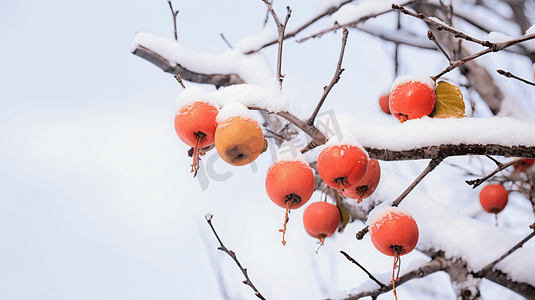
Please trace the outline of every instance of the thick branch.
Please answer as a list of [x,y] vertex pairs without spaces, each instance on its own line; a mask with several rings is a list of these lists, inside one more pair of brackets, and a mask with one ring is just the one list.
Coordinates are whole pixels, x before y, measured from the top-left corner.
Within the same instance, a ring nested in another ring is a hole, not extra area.
[[412,160],[421,159],[431,159],[441,157],[472,155],[486,155],[505,156],[518,157],[535,158],[535,146],[528,147],[526,146],[511,146],[471,144],[454,144],[449,145],[431,146],[406,150],[395,150],[381,149],[364,146],[371,158],[387,161]]
[[235,84],[241,84],[245,83],[237,74],[204,74],[195,72],[182,67],[179,64],[173,65],[166,59],[150,49],[142,46],[138,46],[132,53],[152,63],[164,71],[172,74],[179,75],[185,80],[198,83],[212,84],[217,87],[234,85]]

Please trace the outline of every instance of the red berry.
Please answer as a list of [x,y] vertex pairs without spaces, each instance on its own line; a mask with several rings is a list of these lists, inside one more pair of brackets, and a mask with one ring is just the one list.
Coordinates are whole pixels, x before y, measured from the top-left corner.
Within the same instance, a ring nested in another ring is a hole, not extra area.
[[303,214],[303,222],[306,232],[311,236],[319,239],[323,243],[324,239],[333,235],[336,230],[337,229],[341,219],[340,212],[337,206],[326,202],[313,202],[305,210]]
[[410,214],[396,207],[389,207],[377,213],[370,222],[369,227],[370,238],[375,248],[385,255],[394,256],[402,256],[412,251],[415,247],[419,238],[419,232],[417,224]]
[[366,174],[361,182],[357,186],[343,191],[342,194],[347,197],[353,199],[357,199],[359,204],[362,199],[368,198],[376,189],[379,183],[380,179],[380,165],[378,161],[374,159],[369,159],[368,168]]
[[432,113],[435,107],[436,99],[436,95],[434,89],[428,84],[422,81],[412,80],[402,80],[394,83],[393,87],[391,91],[389,101],[390,99],[389,107],[392,114],[401,122],[408,120],[420,118],[424,116],[427,116]]
[[283,160],[285,161],[280,161],[273,165],[268,169],[265,181],[265,187],[269,198],[277,205],[281,207],[286,208],[288,204],[290,209],[296,209],[302,207],[310,198],[314,191],[315,183],[313,171],[309,165],[301,161],[293,160]]
[[381,110],[385,113],[390,115],[391,114],[389,106],[389,100],[390,94],[391,93],[387,92],[381,95],[379,99],[379,103]]
[[[209,103],[201,101],[196,101],[180,107],[177,112],[174,121],[175,130],[180,139],[189,146],[195,147],[199,139],[199,146],[204,147],[214,143],[215,130],[217,126],[216,119],[218,112],[218,108]],[[199,138],[200,135],[204,135],[202,138]]]
[[371,220],[369,226],[369,231],[371,240],[376,249],[385,254],[394,257],[394,261],[392,273],[392,280],[393,292],[397,300],[395,285],[396,279],[395,280],[396,267],[399,272],[401,261],[400,256],[404,255],[412,251],[415,247],[419,238],[419,232],[417,224],[410,214],[396,207],[389,207],[378,212]]
[[489,184],[481,189],[479,196],[480,202],[484,210],[490,213],[494,213],[496,214],[500,212],[504,209],[508,202],[508,197],[509,193],[502,185],[496,184]]
[[196,101],[185,105],[178,109],[174,121],[175,130],[180,139],[186,144],[194,148],[192,169],[191,172],[195,172],[194,175],[195,176],[199,167],[199,162],[201,153],[200,149],[214,143],[215,132],[217,125],[216,118],[219,111],[217,107],[207,102],[200,101]]
[[325,147],[318,156],[317,161],[317,167],[319,175],[326,184],[333,188],[340,190],[349,189],[357,185],[365,176],[368,166],[368,156],[362,149],[354,145],[344,144],[342,145],[334,145]]
[[535,160],[535,159],[524,159],[512,165],[514,167],[516,172],[525,172],[528,168],[534,164]]

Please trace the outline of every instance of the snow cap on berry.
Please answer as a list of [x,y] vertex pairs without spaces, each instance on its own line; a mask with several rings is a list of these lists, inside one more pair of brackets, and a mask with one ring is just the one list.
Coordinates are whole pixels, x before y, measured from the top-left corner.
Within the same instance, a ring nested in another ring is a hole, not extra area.
[[221,109],[216,119],[217,123],[220,123],[232,117],[237,117],[239,116],[243,118],[255,120],[253,116],[253,113],[244,105],[240,103],[235,101],[231,101],[231,102],[226,103]]
[[342,113],[338,113],[327,116],[331,120],[325,120],[324,124],[332,124],[333,129],[332,127],[326,132],[328,139],[327,143],[324,146],[324,148],[332,146],[345,145],[355,146],[359,148],[368,156],[367,152],[362,145],[357,139],[357,135],[353,131],[356,127],[354,122],[358,122],[354,117],[348,114]]
[[185,89],[178,95],[175,101],[176,109],[177,107],[176,113],[178,114],[181,108],[196,102],[205,102],[210,104],[218,108],[220,107],[209,99],[209,93],[201,88],[196,86],[192,86]]
[[390,91],[394,90],[397,86],[403,83],[410,82],[419,82],[427,85],[433,90],[437,89],[436,88],[436,84],[434,80],[433,81],[430,77],[426,77],[406,76],[400,76],[395,79],[395,80],[392,85]]
[[[393,214],[403,216],[407,216],[412,218],[412,215],[406,211],[400,208],[392,206],[388,204],[387,205],[380,205],[375,208],[370,212],[368,216],[367,225],[372,226],[379,227],[386,221],[391,220],[386,216]],[[387,202],[382,202],[384,204]]]

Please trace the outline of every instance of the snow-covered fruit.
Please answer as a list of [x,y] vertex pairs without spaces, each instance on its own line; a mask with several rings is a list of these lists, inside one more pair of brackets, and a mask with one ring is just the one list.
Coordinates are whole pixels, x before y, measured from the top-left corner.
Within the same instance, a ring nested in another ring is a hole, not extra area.
[[408,212],[396,207],[389,207],[376,213],[371,220],[369,226],[369,231],[371,240],[376,249],[382,253],[389,256],[401,256],[411,252],[417,244],[419,237],[419,230],[416,222]]
[[401,122],[408,120],[421,118],[430,115],[433,111],[435,107],[436,97],[434,85],[427,81],[423,80],[419,80],[409,77],[400,77],[393,83],[389,99],[389,104],[390,112]]
[[319,239],[322,244],[326,238],[332,236],[338,227],[341,220],[340,212],[337,206],[326,202],[313,202],[305,210],[303,214],[303,222],[306,232],[311,236]]
[[389,106],[389,102],[390,92],[388,91],[380,95],[379,100],[379,104],[382,111],[386,114],[391,114]]
[[361,182],[365,175],[368,167],[368,156],[360,147],[350,144],[336,144],[325,147],[320,153],[317,158],[317,169],[320,176],[325,183],[331,187],[340,191],[353,188]]
[[201,101],[195,101],[184,105],[177,110],[174,120],[174,124],[175,130],[179,138],[186,144],[194,148],[193,157],[192,172],[197,171],[199,166],[199,156],[202,155],[200,148],[213,144],[217,125],[216,118],[218,114],[219,110],[217,107],[207,102]]
[[242,116],[234,116],[226,119],[218,123],[215,133],[215,146],[218,153],[223,160],[228,163],[235,166],[241,166],[246,165],[254,161],[263,151],[265,142],[263,132],[259,123],[250,118]]
[[521,172],[525,172],[528,168],[534,164],[535,160],[535,159],[531,159],[527,158],[529,159],[524,159],[514,164],[513,165],[514,168],[516,172],[520,173]]
[[296,209],[301,207],[308,202],[314,191],[315,183],[314,174],[311,167],[305,162],[298,160],[281,160],[270,167],[267,172],[265,182],[265,188],[269,198],[273,202],[277,205],[286,209],[284,222],[282,232],[283,233],[282,244],[287,244],[284,238],[286,230],[286,225],[288,221],[288,216],[290,209]]
[[379,184],[381,172],[380,169],[380,165],[378,161],[374,159],[369,159],[368,168],[366,173],[364,177],[360,183],[356,186],[349,189],[345,189],[342,193],[345,197],[358,200],[357,203],[360,203],[363,199],[367,198],[373,194]]
[[371,240],[376,249],[382,253],[389,256],[393,256],[394,260],[392,274],[392,283],[394,296],[397,300],[395,285],[395,270],[400,268],[401,261],[400,256],[410,253],[414,249],[418,242],[419,236],[419,230],[416,222],[408,212],[396,207],[383,208],[372,217],[369,224],[369,231]]
[[485,211],[496,214],[502,211],[506,206],[508,202],[508,197],[509,193],[502,185],[496,184],[489,184],[482,188],[480,192],[479,197],[481,205]]
[[265,182],[265,187],[268,197],[277,205],[284,208],[295,209],[302,207],[310,198],[314,191],[315,184],[314,175],[311,167],[307,164],[298,160],[282,160],[272,165],[267,172]]

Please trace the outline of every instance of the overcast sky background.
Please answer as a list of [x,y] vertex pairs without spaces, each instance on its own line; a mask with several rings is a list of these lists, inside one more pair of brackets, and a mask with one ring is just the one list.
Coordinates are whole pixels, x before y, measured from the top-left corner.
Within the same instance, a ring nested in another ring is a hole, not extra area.
[[[215,214],[214,223],[228,248],[236,251],[258,287],[268,299],[277,293],[293,298],[314,298],[354,286],[366,277],[346,263],[351,275],[342,275],[341,269],[327,267],[340,259],[337,253],[343,246],[369,251],[369,245],[352,244],[337,237],[327,242],[318,256],[312,252],[317,246],[312,238],[306,236],[298,219],[301,212],[292,213],[286,247],[279,247],[283,212],[269,201],[263,190],[265,170],[271,158],[265,155],[258,160],[256,167],[230,168],[219,161],[215,166],[220,173],[232,171],[232,179],[225,182],[210,181],[205,192],[189,172],[190,159],[185,155],[187,148],[177,138],[172,125],[175,108],[174,100],[180,89],[173,77],[130,52],[130,45],[136,32],[150,32],[167,37],[173,37],[172,20],[167,1],[35,1],[0,1],[0,36],[3,42],[0,69],[0,299],[222,299],[217,277],[218,266],[223,269],[229,283],[225,292],[233,298],[253,299],[252,292],[241,284],[242,276],[229,258],[217,251],[217,244],[203,217],[208,212]],[[231,43],[260,31],[266,10],[264,4],[259,1],[174,1],[178,11],[179,42],[193,49],[218,54],[228,48],[218,34],[222,32]],[[291,42],[285,48],[293,64],[287,63],[285,87],[301,99],[300,105],[307,108],[307,100],[320,98],[322,87],[330,81],[338,55],[341,34],[331,34],[307,44],[316,52],[308,54],[307,46]],[[356,92],[357,99],[374,97],[393,80],[389,46],[385,44],[383,53],[366,46],[369,41],[366,36],[351,33],[347,52],[359,55],[346,55],[347,78],[378,78],[366,84],[369,90]],[[376,102],[357,105],[342,88],[332,92],[332,98],[350,103],[348,108],[365,121],[395,124],[395,120],[380,114]],[[294,0],[291,23],[297,24],[313,11]],[[368,261],[370,268],[391,268],[390,258]],[[434,290],[447,298],[454,296],[448,286]],[[421,74],[432,73],[441,66],[419,66]],[[269,60],[276,61],[273,47],[266,51]],[[408,168],[408,178],[414,178],[419,168]],[[326,111],[341,103],[326,103]],[[371,65],[363,58],[372,56],[376,59]],[[310,257],[320,257],[324,260],[316,264]],[[406,262],[424,257],[416,254]],[[351,225],[356,232],[362,223]],[[437,274],[437,280],[444,280],[444,274]],[[421,60],[432,54],[420,53]],[[324,274],[315,278],[313,272]]]

